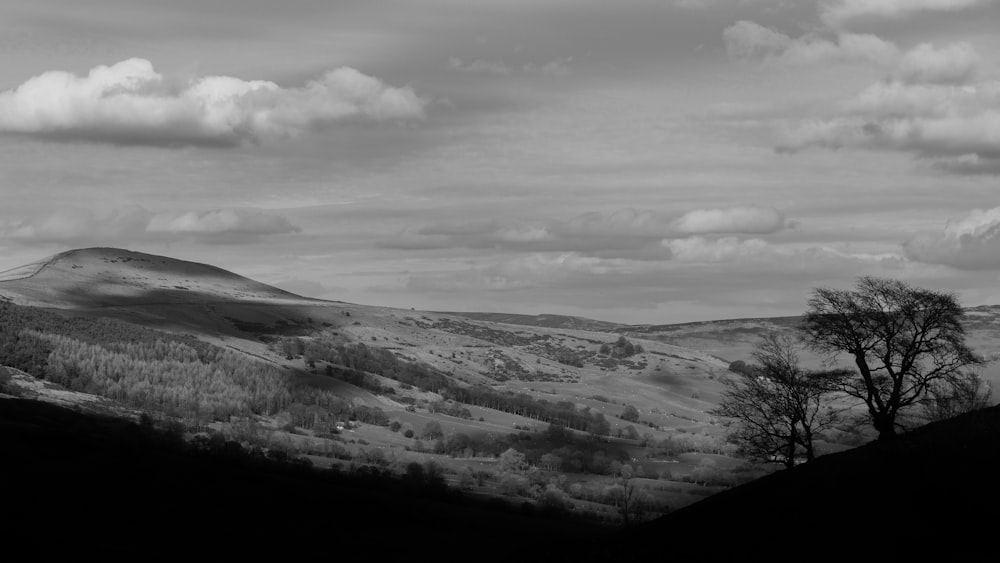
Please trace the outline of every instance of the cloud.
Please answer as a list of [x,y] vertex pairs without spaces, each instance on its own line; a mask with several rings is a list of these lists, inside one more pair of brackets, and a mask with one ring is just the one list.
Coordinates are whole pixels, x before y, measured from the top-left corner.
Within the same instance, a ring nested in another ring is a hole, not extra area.
[[699,237],[664,241],[664,245],[670,249],[675,260],[686,262],[725,262],[748,256],[762,253],[770,248],[765,241],[758,239],[741,240],[735,237],[726,237],[714,240]]
[[[447,67],[450,70],[466,73],[509,75],[513,73],[516,69],[509,66],[501,60],[495,61],[489,61],[482,59],[477,59],[470,61],[466,61],[458,57],[450,57]],[[555,59],[542,64],[530,62],[524,64],[519,68],[523,73],[559,77],[568,76],[571,72],[570,64],[573,60],[573,56],[559,59]]]
[[970,174],[993,173],[1000,165],[1000,80],[976,80],[978,56],[969,44],[959,43],[939,49],[927,44],[919,45],[904,56],[893,76],[869,86],[852,99],[841,104],[839,114],[828,118],[794,122],[784,127],[777,148],[779,152],[794,152],[811,147],[834,149],[855,148],[909,152],[929,161],[937,168],[946,171]]
[[702,10],[710,8],[716,4],[716,0],[674,0],[674,6],[681,9],[694,10]]
[[482,291],[542,296],[546,304],[570,294],[585,296],[614,294],[618,302],[641,302],[647,304],[662,302],[666,293],[674,297],[697,286],[702,295],[712,295],[712,286],[720,289],[719,299],[733,291],[747,290],[746,280],[773,280],[774,271],[780,271],[785,278],[800,280],[804,284],[849,272],[879,273],[889,269],[895,274],[914,271],[912,264],[896,253],[875,254],[847,252],[827,247],[801,247],[774,245],[760,239],[691,237],[663,242],[664,246],[674,250],[673,260],[648,261],[588,256],[581,253],[536,253],[511,257],[486,257],[473,261],[463,261],[460,267],[444,271],[408,273],[405,282],[407,290],[415,293],[476,294]]
[[812,146],[827,148],[851,147],[912,152],[924,158],[941,161],[947,169],[948,162],[985,168],[993,167],[1000,156],[1000,82],[995,81],[971,86],[911,85],[895,82],[874,84],[848,105],[852,112],[826,120],[815,120],[796,124],[784,132],[784,140],[778,147],[779,151],[795,151]]
[[178,214],[172,213],[161,213],[152,216],[145,229],[147,233],[202,234],[215,235],[223,233],[259,235],[282,234],[298,231],[285,217],[259,212],[252,212],[230,209],[222,209],[202,212],[192,211]]
[[955,12],[986,4],[992,0],[832,0],[823,5],[821,9],[821,16],[826,23],[833,26],[842,26],[857,20],[878,19],[900,19],[921,12]]
[[155,71],[151,61],[134,58],[108,66],[96,66],[85,77],[62,71],[50,71],[30,79],[14,89],[0,92],[0,131],[30,135],[56,140],[82,140],[124,144],[232,146],[245,142],[289,138],[347,121],[376,121],[423,118],[425,103],[409,88],[395,88],[349,67],[336,68],[298,88],[284,88],[273,82],[221,76],[206,76],[183,80],[166,77]]
[[646,210],[637,210],[633,208],[627,208],[609,212],[591,212],[579,215],[567,221],[554,225],[553,230],[563,235],[571,237],[588,236],[651,237],[658,238],[669,236],[671,229],[668,218],[654,212]]
[[942,232],[913,238],[904,243],[903,248],[906,256],[913,260],[926,263],[946,265],[965,270],[1000,269],[1000,206],[986,210],[976,209],[960,219],[947,222]]
[[7,239],[24,243],[51,243],[74,244],[92,243],[121,244],[136,241],[168,242],[177,240],[192,239],[197,242],[218,244],[254,242],[261,237],[299,232],[299,228],[293,225],[284,217],[263,212],[241,209],[226,209],[203,211],[153,213],[138,205],[110,212],[106,217],[99,217],[89,209],[75,208],[60,208],[40,216],[23,220],[0,222],[0,240]]
[[890,65],[900,56],[895,45],[871,34],[839,33],[829,39],[815,33],[811,33],[795,38],[753,22],[744,20],[724,29],[723,38],[728,56],[736,60],[757,60],[795,65],[812,65],[828,62],[871,62],[881,65]]
[[511,73],[512,69],[506,65],[503,61],[486,61],[481,59],[477,59],[469,62],[464,62],[461,58],[455,57],[450,57],[448,64],[448,69],[456,71],[470,73],[484,73],[506,75]]
[[681,238],[696,234],[771,234],[791,225],[778,210],[762,207],[735,207],[731,208],[693,210],[675,218],[650,211],[627,208],[609,212],[590,212],[565,220],[554,220],[542,222],[511,219],[473,222],[446,222],[405,229],[399,233],[376,242],[377,248],[403,250],[437,250],[451,248],[491,249],[525,252],[576,252],[587,256],[616,257],[638,260],[662,260],[671,258],[669,249],[660,243],[665,239]]
[[407,286],[410,290],[426,292],[475,291],[506,291],[542,287],[557,287],[579,276],[600,275],[609,273],[608,261],[575,253],[565,253],[553,254],[535,253],[501,260],[487,266],[469,269],[464,267],[461,271],[413,274],[408,277]]
[[530,74],[538,74],[556,77],[561,77],[566,76],[572,73],[570,65],[573,61],[573,57],[564,57],[566,58],[556,59],[542,64],[532,63],[528,63],[522,66],[523,71]]
[[899,80],[908,84],[963,84],[971,81],[977,75],[980,58],[972,45],[966,42],[962,42],[949,45],[940,49],[929,43],[922,43],[905,54],[899,64],[898,72]]
[[783,215],[774,208],[754,207],[736,207],[721,209],[701,209],[689,211],[673,222],[673,226],[680,232],[685,234],[732,233],[755,234],[767,234],[776,232],[783,229],[787,226]]

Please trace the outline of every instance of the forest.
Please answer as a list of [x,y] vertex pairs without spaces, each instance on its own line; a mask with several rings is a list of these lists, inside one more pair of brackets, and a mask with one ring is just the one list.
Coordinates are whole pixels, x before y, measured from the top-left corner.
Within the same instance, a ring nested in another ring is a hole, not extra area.
[[0,303],[0,363],[75,390],[105,396],[136,408],[154,410],[196,421],[227,420],[230,416],[269,415],[288,410],[298,412],[310,407],[309,425],[362,414],[366,419],[383,421],[385,417],[353,406],[327,391],[296,383],[279,367],[195,339],[145,328],[114,320],[64,316],[44,310]]
[[[5,303],[0,306],[0,364],[7,365],[74,390],[105,396],[136,408],[150,409],[196,421],[227,420],[230,416],[271,415],[284,411],[309,414],[294,417],[306,429],[349,417],[378,424],[389,423],[378,409],[352,405],[326,391],[292,381],[280,367],[187,336],[167,333],[115,320],[65,316],[39,309]],[[608,435],[611,427],[602,414],[564,402],[552,403],[520,393],[495,390],[485,386],[461,386],[428,366],[399,359],[391,351],[365,345],[318,338],[313,340],[279,339],[273,346],[287,354],[301,354],[308,362],[327,361],[328,374],[380,393],[390,394],[391,389],[365,377],[368,372],[436,393],[451,401],[494,409],[598,435]]]

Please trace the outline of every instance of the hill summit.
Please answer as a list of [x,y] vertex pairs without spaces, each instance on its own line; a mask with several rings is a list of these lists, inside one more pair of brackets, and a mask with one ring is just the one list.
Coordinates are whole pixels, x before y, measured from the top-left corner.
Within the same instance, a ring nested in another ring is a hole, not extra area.
[[114,248],[87,248],[63,252],[37,262],[0,273],[0,297],[24,305],[65,308],[84,308],[118,306],[129,303],[184,304],[225,301],[257,302],[310,302],[314,301],[213,266],[166,257]]

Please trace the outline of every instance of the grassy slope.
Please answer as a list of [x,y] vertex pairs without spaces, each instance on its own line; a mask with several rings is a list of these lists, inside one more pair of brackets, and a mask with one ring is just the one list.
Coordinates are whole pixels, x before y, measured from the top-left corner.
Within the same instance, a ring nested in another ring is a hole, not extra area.
[[[726,364],[706,354],[658,342],[642,342],[649,352],[633,358],[632,365],[603,368],[589,364],[582,369],[559,364],[543,347],[548,345],[595,352],[601,342],[614,342],[617,334],[565,328],[529,327],[468,319],[440,314],[305,299],[210,266],[122,250],[95,248],[62,253],[42,263],[31,277],[0,282],[0,293],[19,303],[69,310],[76,314],[113,317],[159,329],[194,334],[217,345],[229,347],[290,368],[304,378],[305,364],[276,356],[257,338],[261,335],[307,335],[334,331],[348,339],[395,350],[398,354],[430,365],[462,382],[494,385],[553,401],[587,402],[596,394],[611,398],[620,406],[594,405],[612,416],[621,411],[620,403],[634,404],[643,414],[643,419],[670,428],[704,429],[711,419],[705,413],[714,403],[722,386],[716,378],[725,372]],[[391,411],[393,406],[358,389],[345,389],[349,396]],[[506,361],[522,372],[510,374],[501,366]],[[625,425],[613,420],[615,428]]]

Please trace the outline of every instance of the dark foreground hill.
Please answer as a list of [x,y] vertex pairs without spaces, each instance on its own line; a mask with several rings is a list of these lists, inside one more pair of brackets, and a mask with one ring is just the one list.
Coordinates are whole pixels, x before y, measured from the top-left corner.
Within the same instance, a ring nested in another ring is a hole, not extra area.
[[[924,561],[935,557],[953,561],[968,560],[973,555],[995,558],[1000,549],[995,529],[1000,520],[1000,407],[993,407],[920,428],[887,443],[873,443],[850,451],[824,456],[811,462],[718,494],[630,532],[626,544],[638,551],[669,554],[682,560],[791,560]],[[686,537],[704,539],[685,543],[666,540]]]
[[452,560],[570,560],[771,561],[875,561],[970,560],[971,556],[990,557],[997,550],[994,530],[1000,510],[996,473],[1000,456],[1000,408],[988,409],[919,429],[890,443],[874,443],[846,453],[832,454],[717,495],[661,519],[623,533],[570,519],[461,497],[442,488],[375,477],[337,475],[249,456],[230,443],[198,450],[167,433],[119,419],[85,415],[60,407],[18,399],[0,399],[0,436],[4,437],[0,484],[4,489],[0,520],[7,550],[34,549],[36,553],[153,559],[196,555],[353,557]]
[[543,559],[556,546],[563,552],[599,553],[613,530],[496,501],[472,500],[439,485],[366,475],[343,475],[250,456],[233,443],[198,449],[165,432],[117,418],[86,415],[65,408],[27,400],[0,398],[0,434],[3,451],[0,464],[0,519],[5,555],[31,553],[42,558],[71,554],[76,558],[159,560],[165,557],[198,560],[205,556],[251,557],[319,555],[328,560],[345,559],[380,561],[405,555],[417,561],[432,556],[435,560],[515,558],[526,560]]

